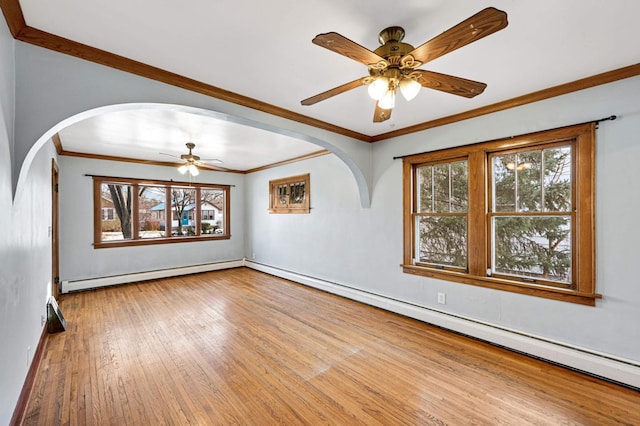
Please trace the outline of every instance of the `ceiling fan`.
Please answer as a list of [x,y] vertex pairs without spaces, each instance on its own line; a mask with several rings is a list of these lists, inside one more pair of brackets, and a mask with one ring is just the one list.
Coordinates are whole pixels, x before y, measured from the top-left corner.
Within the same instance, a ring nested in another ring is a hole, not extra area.
[[160,153],[161,155],[165,155],[181,160],[184,164],[178,167],[178,171],[182,174],[184,174],[188,171],[191,176],[197,176],[199,173],[198,166],[203,167],[207,167],[207,163],[213,163],[220,164],[223,162],[218,159],[202,159],[198,156],[193,154],[192,151],[195,147],[195,144],[189,141],[186,145],[188,149],[188,153],[180,155],[179,157],[171,154],[165,153]]
[[395,103],[395,95],[398,88],[408,102],[417,95],[421,87],[429,88],[469,98],[475,97],[484,91],[487,84],[453,76],[416,68],[439,57],[505,28],[508,24],[506,12],[489,7],[470,17],[416,48],[406,43],[401,42],[405,34],[404,29],[398,26],[388,27],[379,33],[380,46],[374,52],[335,32],[331,32],[317,35],[311,42],[366,65],[370,74],[301,101],[301,105],[311,105],[360,86],[367,85],[370,97],[376,100],[373,122],[381,122],[389,119]]

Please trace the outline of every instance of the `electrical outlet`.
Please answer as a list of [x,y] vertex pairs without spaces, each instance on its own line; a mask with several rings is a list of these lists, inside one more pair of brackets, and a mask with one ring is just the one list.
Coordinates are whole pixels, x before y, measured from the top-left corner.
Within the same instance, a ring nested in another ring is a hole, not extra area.
[[44,326],[46,319],[44,314],[42,314],[41,317],[41,327]]
[[439,304],[445,305],[446,303],[446,294],[441,292],[440,291],[437,295],[437,300]]
[[251,256],[252,260],[255,260],[256,256],[255,252],[253,253],[252,254],[252,258]]
[[29,345],[27,348],[27,367],[29,367],[31,360],[31,348]]

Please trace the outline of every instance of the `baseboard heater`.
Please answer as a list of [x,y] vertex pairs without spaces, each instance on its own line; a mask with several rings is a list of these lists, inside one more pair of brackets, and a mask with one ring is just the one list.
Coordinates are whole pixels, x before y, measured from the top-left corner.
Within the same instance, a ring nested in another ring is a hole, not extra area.
[[575,346],[487,323],[399,300],[394,299],[341,284],[312,277],[268,265],[246,260],[244,266],[363,303],[406,316],[502,347],[591,375],[640,390],[640,363],[635,361]]
[[183,275],[240,267],[244,265],[244,259],[229,261],[188,266],[135,273],[93,278],[78,280],[70,280],[62,281],[61,293],[66,293],[121,284]]

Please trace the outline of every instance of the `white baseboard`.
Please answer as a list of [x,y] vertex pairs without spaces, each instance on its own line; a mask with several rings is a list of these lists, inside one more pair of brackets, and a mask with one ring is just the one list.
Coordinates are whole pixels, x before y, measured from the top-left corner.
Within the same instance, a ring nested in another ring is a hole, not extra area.
[[62,285],[61,292],[64,293],[121,284],[149,280],[210,271],[240,267],[244,265],[244,259],[239,260],[213,263],[166,269],[143,272],[87,279],[70,281],[62,281]]
[[640,363],[633,361],[550,340],[539,336],[535,336],[439,311],[434,309],[419,306],[330,282],[247,260],[245,260],[244,266],[334,294],[416,319],[536,357],[593,375],[640,389]]

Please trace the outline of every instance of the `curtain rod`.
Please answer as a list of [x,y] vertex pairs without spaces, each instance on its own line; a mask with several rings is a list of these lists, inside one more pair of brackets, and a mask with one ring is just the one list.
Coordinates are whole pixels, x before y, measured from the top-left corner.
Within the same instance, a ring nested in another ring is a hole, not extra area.
[[[611,116],[595,120],[592,120],[580,123],[560,127],[560,128],[565,127],[575,126],[592,123],[596,123],[596,128],[598,128],[599,123],[605,121],[614,120],[619,117],[615,115],[611,115]],[[425,151],[417,153],[403,155],[401,156],[393,156],[393,160],[401,159],[412,156],[417,155],[428,153],[433,151]],[[507,139],[514,138],[522,135],[513,136],[496,139],[495,140]]]
[[[195,182],[175,181],[173,179],[167,180],[147,179],[124,177],[118,177],[99,175],[85,174],[82,176],[89,177],[118,180],[129,180],[158,182],[179,184],[182,185],[186,184],[187,185],[196,184],[204,186],[220,186],[237,187],[233,184],[228,184],[199,182]],[[149,184],[150,187],[154,184]]]

